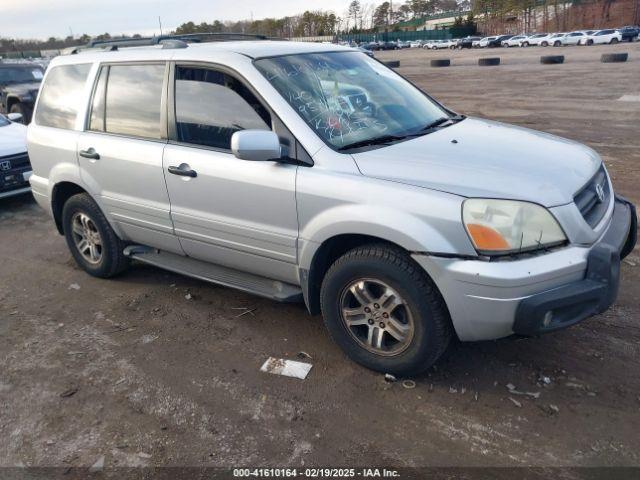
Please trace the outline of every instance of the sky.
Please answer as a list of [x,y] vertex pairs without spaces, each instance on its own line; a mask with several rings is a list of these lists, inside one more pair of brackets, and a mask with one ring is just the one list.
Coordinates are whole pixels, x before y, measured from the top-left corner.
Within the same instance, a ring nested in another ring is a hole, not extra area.
[[72,32],[76,37],[84,33],[95,35],[106,32],[112,34],[126,34],[139,33],[145,35],[159,33],[158,16],[162,18],[163,32],[172,30],[184,22],[191,21],[198,23],[205,21],[210,23],[214,20],[240,20],[252,18],[279,17],[301,13],[307,10],[332,10],[340,16],[346,10],[350,0],[226,0],[73,0],[0,0],[0,37],[45,39],[51,37],[66,37]]

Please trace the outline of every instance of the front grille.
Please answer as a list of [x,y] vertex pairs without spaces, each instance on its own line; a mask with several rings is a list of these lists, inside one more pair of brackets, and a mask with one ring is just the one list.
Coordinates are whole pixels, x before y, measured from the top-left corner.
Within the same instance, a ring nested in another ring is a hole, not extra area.
[[574,197],[574,201],[586,222],[593,228],[600,222],[607,210],[611,194],[608,178],[603,164],[592,178]]
[[0,163],[2,162],[9,161],[11,164],[11,169],[22,167],[30,165],[28,154],[25,152],[23,153],[0,157]]

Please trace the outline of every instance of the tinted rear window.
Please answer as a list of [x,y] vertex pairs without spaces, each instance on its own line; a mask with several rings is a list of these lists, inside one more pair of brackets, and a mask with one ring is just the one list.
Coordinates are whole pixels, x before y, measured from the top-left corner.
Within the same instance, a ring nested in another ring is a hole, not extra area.
[[93,102],[93,107],[97,112],[92,111],[90,129],[124,135],[156,139],[161,138],[161,102],[165,68],[165,64],[149,64],[147,65],[115,65],[108,67],[106,95],[103,106],[99,97],[105,93],[99,82]]
[[35,118],[36,124],[46,126],[67,129],[73,129],[77,114],[82,105],[82,93],[91,65],[86,63],[77,65],[68,65],[53,67],[49,73],[41,91]]

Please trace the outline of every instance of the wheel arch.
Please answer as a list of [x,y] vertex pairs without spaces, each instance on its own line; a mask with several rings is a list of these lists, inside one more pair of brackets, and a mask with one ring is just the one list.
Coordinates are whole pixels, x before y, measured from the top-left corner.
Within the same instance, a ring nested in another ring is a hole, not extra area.
[[405,251],[408,251],[400,245],[387,239],[372,235],[353,233],[346,233],[333,236],[323,241],[314,251],[310,262],[307,268],[300,267],[300,277],[305,303],[311,315],[320,313],[320,291],[323,279],[330,266],[340,257],[348,251],[361,246],[369,244],[385,244],[393,248]]
[[64,234],[64,230],[62,222],[62,212],[65,204],[68,199],[77,194],[84,193],[88,193],[86,190],[76,183],[68,181],[62,181],[55,184],[53,187],[51,195],[51,205],[53,217],[58,231],[62,236]]

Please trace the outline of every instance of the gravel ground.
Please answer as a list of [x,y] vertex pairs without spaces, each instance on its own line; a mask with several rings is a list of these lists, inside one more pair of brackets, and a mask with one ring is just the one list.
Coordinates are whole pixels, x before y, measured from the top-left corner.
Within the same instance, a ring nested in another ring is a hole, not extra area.
[[[640,303],[640,257],[636,251],[623,263],[621,289],[617,303],[607,312],[567,330],[540,338],[453,345],[437,366],[415,380],[415,389],[384,381],[383,376],[352,364],[328,338],[320,317],[310,317],[301,305],[283,305],[141,265],[109,282],[89,277],[77,268],[53,224],[28,195],[0,202],[0,466],[90,466],[104,457],[104,466],[386,465],[411,466],[636,466],[640,464]],[[445,51],[408,50],[376,54],[380,59],[401,59],[400,72],[456,111],[547,131],[586,143],[603,155],[618,192],[640,203],[640,83],[640,43],[619,46]],[[260,366],[270,356],[297,359],[299,352],[307,352],[314,367],[305,381],[261,373]],[[624,64],[600,64],[601,52],[629,51],[630,61]],[[540,65],[539,55],[562,52],[567,57],[564,65]],[[485,56],[502,56],[500,67],[477,67],[476,59]],[[450,68],[429,68],[429,58],[452,58]],[[538,398],[509,393],[508,383],[520,391],[540,393]],[[620,101],[624,94],[637,101]]]

